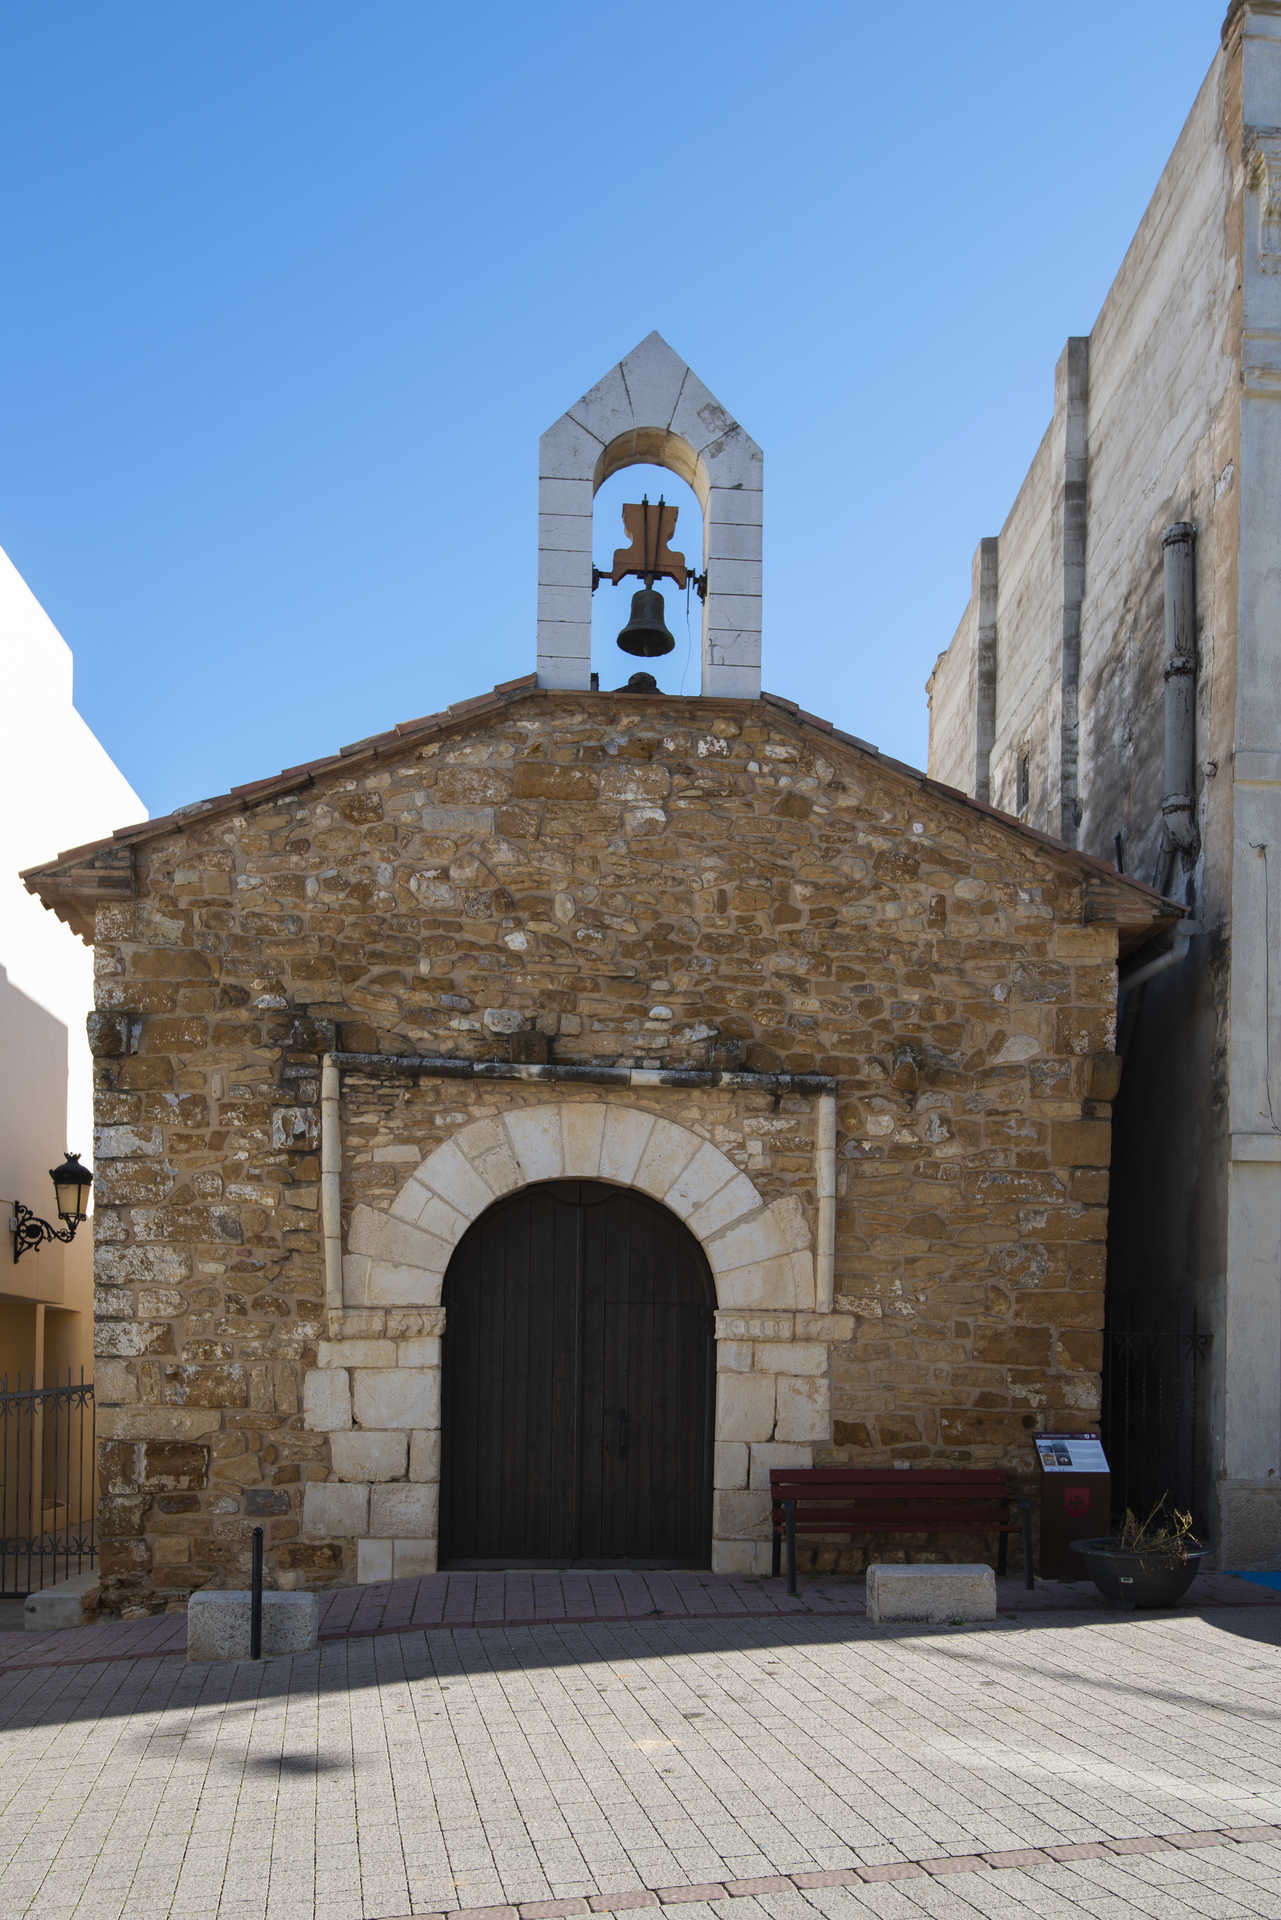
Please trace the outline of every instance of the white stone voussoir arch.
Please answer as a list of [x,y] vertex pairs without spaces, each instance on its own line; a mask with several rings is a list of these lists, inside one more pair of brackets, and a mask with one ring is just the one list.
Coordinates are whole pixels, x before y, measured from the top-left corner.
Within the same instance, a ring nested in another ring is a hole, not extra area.
[[813,1238],[805,1207],[795,1195],[767,1203],[753,1182],[720,1148],[690,1127],[612,1099],[544,1102],[464,1125],[423,1159],[386,1210],[360,1204],[352,1213],[343,1267],[342,1337],[322,1343],[316,1368],[304,1381],[305,1423],[331,1435],[332,1477],[305,1489],[304,1528],[313,1537],[355,1539],[359,1580],[374,1580],[435,1568],[440,1460],[440,1373],[445,1323],[441,1292],[452,1253],[470,1224],[498,1200],[531,1183],[566,1178],[601,1180],[639,1189],[671,1209],[695,1235],[708,1259],[716,1289],[717,1374],[712,1564],[719,1572],[768,1572],[768,1476],[771,1465],[811,1465],[814,1444],[831,1439],[828,1361],[832,1314],[816,1313]]
[[408,1178],[387,1212],[361,1205],[353,1211],[344,1268],[344,1303],[348,1306],[438,1307],[449,1259],[466,1228],[497,1199],[535,1182],[559,1179],[597,1179],[637,1188],[676,1212],[700,1242],[715,1278],[718,1309],[737,1312],[813,1310],[814,1298],[812,1236],[800,1202],[790,1197],[767,1205],[752,1181],[719,1148],[686,1126],[634,1107],[601,1102],[564,1101],[543,1104],[469,1123],[434,1150]]
[[594,497],[602,482],[624,467],[644,463],[666,467],[690,484],[703,510],[703,566],[708,578],[703,608],[702,693],[755,699],[760,693],[761,655],[763,458],[759,447],[656,331],[651,333],[540,437],[537,679],[542,687],[588,689],[591,683],[592,530]]

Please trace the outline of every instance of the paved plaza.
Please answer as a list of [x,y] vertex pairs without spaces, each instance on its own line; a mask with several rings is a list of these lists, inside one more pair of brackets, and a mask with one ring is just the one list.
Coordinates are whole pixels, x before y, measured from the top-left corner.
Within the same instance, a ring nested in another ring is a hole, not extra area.
[[[1281,1607],[1219,1605],[1130,1617],[1092,1610],[1004,1613],[993,1627],[878,1628],[815,1585],[803,1612],[724,1605],[721,1613],[406,1625],[382,1612],[366,1630],[334,1620],[318,1653],[265,1663],[190,1666],[175,1652],[102,1651],[105,1627],[59,1636],[66,1651],[0,1649],[0,1915],[80,1920],[367,1920],[486,1907],[531,1919],[682,1904],[682,1920],[842,1920],[845,1915],[1281,1915]],[[120,1623],[161,1636],[172,1621]]]

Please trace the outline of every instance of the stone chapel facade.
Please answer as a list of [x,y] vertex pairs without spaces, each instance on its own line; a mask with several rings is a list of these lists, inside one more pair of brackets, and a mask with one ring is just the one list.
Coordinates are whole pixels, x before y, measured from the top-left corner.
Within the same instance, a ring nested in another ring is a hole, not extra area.
[[[815,1461],[1031,1464],[1030,1432],[1097,1419],[1118,953],[1150,938],[1173,914],[1152,890],[921,775],[759,688],[759,469],[757,450],[653,335],[545,438],[539,673],[306,766],[59,857],[27,883],[96,947],[98,1378],[103,1591],[109,1605],[158,1606],[245,1568],[251,1526],[265,1526],[269,1573],[284,1586],[379,1580],[477,1554],[499,1561],[545,1538],[552,1558],[671,1556],[662,1515],[682,1504],[682,1557],[740,1574],[768,1571],[768,1468]],[[593,690],[580,615],[590,607],[591,497],[607,471],[656,457],[692,476],[708,519],[703,694]]]

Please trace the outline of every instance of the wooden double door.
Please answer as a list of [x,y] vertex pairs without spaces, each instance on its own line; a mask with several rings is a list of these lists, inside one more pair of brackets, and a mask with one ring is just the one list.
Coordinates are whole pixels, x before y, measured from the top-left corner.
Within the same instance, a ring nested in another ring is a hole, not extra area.
[[714,1285],[701,1247],[674,1214],[639,1193],[597,1182],[569,1181],[534,1185],[494,1205],[472,1225],[454,1253],[445,1281],[441,1549],[445,1564],[505,1566],[708,1565],[710,1552],[714,1370]]

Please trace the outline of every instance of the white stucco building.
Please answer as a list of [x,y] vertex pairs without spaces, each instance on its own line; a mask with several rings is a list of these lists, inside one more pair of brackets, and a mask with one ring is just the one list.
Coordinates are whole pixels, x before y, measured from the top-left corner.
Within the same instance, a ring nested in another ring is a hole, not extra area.
[[100,830],[140,809],[138,798],[74,706],[72,653],[7,557],[0,552],[0,1067],[5,1095],[0,1105],[0,1196],[6,1232],[0,1251],[0,1381],[48,1377],[71,1366],[92,1373],[92,1234],[83,1228],[71,1245],[48,1244],[15,1260],[8,1225],[14,1200],[47,1219],[56,1218],[49,1173],[69,1147],[92,1165],[92,1071],[84,1024],[93,1000],[92,952],[27,893],[17,875],[50,841],[98,823]]

